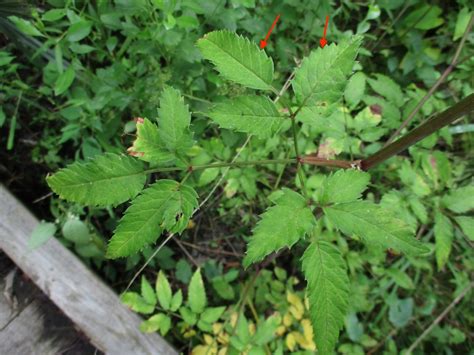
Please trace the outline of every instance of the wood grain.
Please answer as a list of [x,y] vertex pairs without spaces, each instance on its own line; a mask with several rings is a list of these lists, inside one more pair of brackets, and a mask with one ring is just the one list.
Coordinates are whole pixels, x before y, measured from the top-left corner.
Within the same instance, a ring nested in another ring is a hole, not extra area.
[[27,242],[33,230],[39,222],[25,207],[0,184],[0,247],[15,263],[75,324],[89,339],[92,344],[105,353],[110,354],[177,354],[175,350],[163,339],[157,334],[144,334],[139,331],[140,317],[122,305],[117,295],[96,276],[73,254],[58,241],[52,238],[40,248],[30,251],[27,246]]
[[0,251],[0,354],[17,355],[29,354],[36,355],[62,354],[67,355],[85,355],[89,354],[99,355],[103,353],[91,345],[84,335],[77,329],[73,322],[46,297],[4,253]]

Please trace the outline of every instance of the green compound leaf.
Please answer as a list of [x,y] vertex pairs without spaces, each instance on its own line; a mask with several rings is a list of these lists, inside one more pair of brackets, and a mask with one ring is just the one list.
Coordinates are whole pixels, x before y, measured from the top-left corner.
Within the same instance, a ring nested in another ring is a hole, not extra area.
[[179,91],[167,86],[163,91],[160,98],[160,107],[158,111],[159,116],[158,120],[159,128],[158,134],[161,142],[170,152],[177,153],[185,152],[192,144],[191,134],[189,128],[191,117],[188,106],[184,104],[184,101]]
[[266,97],[258,96],[242,96],[218,104],[209,112],[209,117],[223,128],[230,129],[246,133],[255,135],[261,138],[268,138],[272,136],[279,130],[284,119],[280,114],[273,102]]
[[85,162],[76,162],[46,178],[48,184],[53,191],[58,194],[61,198],[86,205],[99,206],[117,205],[126,201],[136,196],[143,188],[147,177],[143,173],[143,164],[135,159],[127,156],[107,153],[95,157]]
[[315,50],[306,58],[302,62],[301,66],[297,71],[292,84],[297,100],[302,109],[300,115],[306,117],[305,122],[307,122],[309,117],[316,114],[325,115],[331,113],[335,106],[333,104],[340,100],[352,70],[357,53],[362,41],[362,37],[358,36],[354,36],[348,41],[338,44],[340,45],[332,44]]
[[113,236],[110,241],[107,252],[107,257],[112,258],[123,257],[131,255],[141,250],[143,247],[156,241],[164,229],[176,233],[180,233],[185,229],[194,209],[198,206],[197,193],[190,187],[185,185],[181,185],[177,182],[172,180],[160,180],[155,183],[143,191],[138,197],[134,199],[122,218]]
[[355,201],[361,197],[362,192],[366,189],[368,184],[370,181],[370,174],[360,171],[352,169],[347,170],[340,170],[333,174],[327,176],[324,182],[319,202],[323,205],[333,203],[339,203]]
[[145,161],[162,165],[163,164],[168,164],[174,160],[174,155],[166,150],[164,146],[161,142],[160,136],[158,132],[158,127],[149,120],[145,118],[142,122],[141,118],[137,123],[137,136],[132,146],[128,150],[129,154]]
[[390,248],[404,253],[408,255],[417,256],[428,253],[429,249],[422,243],[414,238],[414,232],[406,223],[395,217],[391,211],[382,209],[379,205],[366,201],[358,201],[354,202],[337,204],[330,207],[323,208],[324,212],[333,224],[344,233],[349,235],[354,234],[358,236],[366,243],[379,245],[386,249]]
[[244,259],[243,264],[245,268],[253,263],[263,259],[267,255],[284,247],[290,247],[310,232],[316,221],[303,196],[289,189],[283,188],[283,195],[278,198],[275,205],[271,207],[263,214],[261,219],[254,230],[248,246],[247,254]]
[[438,269],[443,268],[449,258],[451,252],[453,240],[454,235],[453,226],[449,218],[441,213],[440,211],[436,211],[435,214],[434,235],[435,237],[435,252]]
[[197,269],[193,275],[191,279],[188,291],[188,303],[190,307],[193,312],[199,314],[204,312],[207,302],[204,285],[201,274],[200,269]]
[[264,90],[271,90],[273,78],[273,63],[272,59],[268,57],[264,51],[259,49],[256,44],[232,32],[223,30],[211,32],[205,35],[197,44],[205,59],[210,60],[216,67],[223,77],[227,79],[250,88]]
[[302,266],[303,272],[307,281],[307,294],[309,302],[310,314],[314,330],[314,335],[318,353],[325,354],[331,354],[333,351],[338,338],[340,329],[342,328],[348,307],[349,289],[349,280],[347,275],[346,266],[338,248],[329,242],[323,241],[314,241],[306,250],[302,258]]

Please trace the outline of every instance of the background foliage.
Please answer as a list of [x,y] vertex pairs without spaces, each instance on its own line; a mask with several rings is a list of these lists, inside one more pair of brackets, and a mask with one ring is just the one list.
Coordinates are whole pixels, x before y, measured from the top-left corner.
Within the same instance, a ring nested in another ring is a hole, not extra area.
[[[247,136],[216,127],[202,114],[215,102],[247,93],[243,88],[225,81],[204,62],[195,42],[210,30],[225,29],[236,31],[259,44],[277,13],[282,16],[265,51],[274,61],[276,81],[282,86],[294,68],[319,44],[326,14],[331,16],[328,32],[329,43],[338,42],[354,34],[365,35],[357,69],[344,94],[344,110],[336,112],[316,126],[303,122],[304,137],[298,142],[301,151],[328,158],[337,156],[355,159],[378,151],[448,66],[473,12],[471,2],[384,1],[366,2],[218,0],[214,1],[119,0],[98,2],[49,0],[34,5],[30,17],[23,17],[24,9],[16,6],[1,11],[0,92],[0,173],[4,182],[46,221],[31,239],[33,248],[54,234],[121,292],[154,249],[148,249],[125,260],[105,260],[105,245],[123,211],[83,207],[49,196],[44,175],[76,160],[106,152],[119,153],[132,146],[137,127],[133,117],[156,117],[159,96],[166,85],[180,89],[193,114],[191,129],[198,142],[192,164],[231,160]],[[161,332],[183,351],[216,352],[225,348],[268,352],[311,352],[315,350],[303,292],[305,283],[299,272],[304,243],[265,262],[263,270],[240,268],[246,243],[259,214],[271,205],[272,192],[280,186],[297,186],[292,170],[265,166],[229,170],[222,185],[189,224],[181,239],[172,239],[151,261],[140,284],[123,296],[124,302],[148,318],[142,330]],[[435,251],[429,258],[407,258],[343,238],[326,218],[318,220],[318,231],[341,248],[350,271],[350,310],[337,349],[339,353],[395,353],[408,348],[447,306],[472,283],[473,258],[472,181],[473,126],[466,117],[371,171],[374,183],[364,195],[392,209],[417,232],[417,237],[432,245]],[[472,348],[473,314],[464,300],[422,341],[417,351],[443,353],[468,353]],[[416,116],[411,127],[473,92],[474,36],[469,34],[457,67]],[[266,139],[254,138],[240,156],[240,160],[291,156],[292,143],[277,136]],[[224,169],[210,169],[191,178],[200,196],[207,196]],[[318,198],[325,171],[307,167],[309,193]],[[177,314],[181,303],[189,310]],[[177,174],[159,174],[163,179]]]

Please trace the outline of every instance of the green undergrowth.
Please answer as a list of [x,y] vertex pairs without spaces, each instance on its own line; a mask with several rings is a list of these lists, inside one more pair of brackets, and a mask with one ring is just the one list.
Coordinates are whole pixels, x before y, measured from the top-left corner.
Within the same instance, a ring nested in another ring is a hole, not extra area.
[[[415,345],[414,353],[470,353],[472,346],[473,313],[470,308],[473,262],[473,132],[471,113],[366,172],[299,164],[296,156],[357,162],[382,148],[448,67],[460,42],[464,41],[457,65],[416,114],[402,134],[473,93],[474,34],[463,36],[474,10],[468,1],[444,2],[411,1],[341,2],[242,0],[214,1],[72,1],[48,0],[30,9],[0,7],[0,131],[0,177],[44,220],[32,235],[29,248],[37,248],[54,235],[120,293],[124,304],[143,316],[142,331],[159,333],[183,353],[218,354],[330,353],[353,354],[398,354]],[[263,52],[257,48],[277,14],[281,17]],[[318,49],[326,15],[330,15],[326,48]],[[460,301],[431,329],[434,320],[458,297]]]

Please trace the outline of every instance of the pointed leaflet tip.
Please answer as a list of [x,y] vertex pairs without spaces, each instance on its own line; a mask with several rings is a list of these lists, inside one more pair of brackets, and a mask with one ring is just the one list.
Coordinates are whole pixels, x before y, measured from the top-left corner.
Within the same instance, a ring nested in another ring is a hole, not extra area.
[[327,44],[327,40],[325,38],[321,38],[323,39],[320,39],[320,44],[321,48],[325,48],[323,47]]
[[261,40],[260,43],[260,49],[264,49],[266,47],[267,43],[265,40]]

